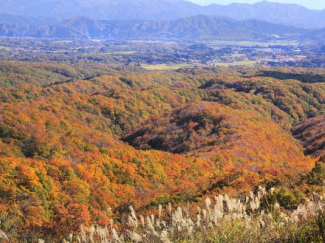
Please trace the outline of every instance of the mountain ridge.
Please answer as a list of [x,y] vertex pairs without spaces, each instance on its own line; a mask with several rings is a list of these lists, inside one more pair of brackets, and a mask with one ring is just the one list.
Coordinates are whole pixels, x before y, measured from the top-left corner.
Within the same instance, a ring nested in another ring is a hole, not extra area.
[[21,37],[63,38],[96,38],[101,39],[114,38],[139,39],[150,38],[203,39],[212,38],[232,40],[269,39],[273,39],[277,36],[286,37],[292,35],[297,35],[304,34],[307,30],[292,27],[269,23],[265,21],[253,20],[238,21],[223,17],[215,16],[198,15],[196,16],[169,21],[132,20],[122,21],[94,20],[88,17],[81,16],[72,18],[59,23],[52,25],[28,26],[24,27],[13,25],[8,25],[0,24],[0,35],[4,36]]
[[[66,1],[60,0],[46,0],[45,2],[40,0],[33,0],[29,1],[23,0],[3,0],[0,4],[0,14],[15,15],[22,15],[26,17],[33,17],[46,16],[50,18],[56,18],[65,19],[77,16],[87,16],[94,19],[111,20],[128,20],[132,19],[151,20],[159,21],[160,20],[173,20],[202,14],[207,15],[215,15],[232,18],[238,20],[259,19],[278,24],[292,25],[297,27],[314,28],[318,28],[325,27],[325,10],[312,10],[296,4],[284,4],[265,1],[253,4],[244,4],[238,3],[227,5],[212,4],[207,6],[203,6],[186,1],[180,0],[126,0],[118,1],[112,0],[106,1],[98,0],[94,1],[80,0],[70,0]],[[5,23],[0,17],[0,22],[8,24],[8,19]]]

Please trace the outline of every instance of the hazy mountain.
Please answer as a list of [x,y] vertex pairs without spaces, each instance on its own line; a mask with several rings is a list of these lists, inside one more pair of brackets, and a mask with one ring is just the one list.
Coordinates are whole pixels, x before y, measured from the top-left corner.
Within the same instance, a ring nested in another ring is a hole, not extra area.
[[34,25],[53,24],[58,23],[63,20],[62,19],[58,17],[44,17],[40,16],[38,17],[30,16],[18,15],[4,14],[0,14],[0,23],[12,25],[21,25],[19,26],[28,25]]
[[325,28],[321,28],[321,29],[316,30],[309,32],[308,32],[301,37],[305,39],[310,39],[316,41],[324,41],[325,39]]
[[299,5],[295,4],[284,4],[272,2],[265,1],[254,4],[232,4],[224,6],[222,5],[213,4],[205,8],[208,14],[217,14],[220,16],[226,16],[238,20],[256,19],[263,20],[273,23],[283,24],[311,28],[317,28],[325,26],[325,11],[315,10],[311,10]]
[[0,13],[20,15],[41,16],[53,16],[67,18],[78,16],[87,16],[95,19],[112,20],[127,20],[131,19],[154,20],[168,20],[195,15],[203,11],[203,7],[192,3],[180,0],[0,0]]
[[299,35],[306,32],[305,30],[276,24],[272,24],[265,21],[254,20],[238,21],[222,17],[199,15],[197,16],[170,21],[146,21],[136,20],[118,21],[94,20],[87,17],[76,17],[54,25],[42,25],[37,27],[29,26],[24,27],[13,25],[0,25],[0,35],[7,36],[22,36],[54,38],[136,38],[140,39],[149,38],[180,38],[201,39],[210,38],[234,40],[269,39],[294,35]]
[[[224,16],[238,20],[259,19],[273,23],[277,23],[302,27],[308,27],[316,28],[325,27],[325,11],[315,10],[311,10],[301,6],[293,4],[289,4],[273,3],[265,1],[254,4],[239,4],[221,5],[213,4],[209,6],[202,6],[182,0],[0,0],[0,14],[20,15],[29,16],[47,16],[65,19],[78,16],[86,16],[94,19],[107,20],[128,20],[132,19],[151,20],[172,20],[202,14],[207,15]],[[14,23],[8,21],[5,23]]]

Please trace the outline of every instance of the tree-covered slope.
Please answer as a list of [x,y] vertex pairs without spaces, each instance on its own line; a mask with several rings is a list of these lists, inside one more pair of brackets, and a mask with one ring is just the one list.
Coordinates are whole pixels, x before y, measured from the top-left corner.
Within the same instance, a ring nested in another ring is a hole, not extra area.
[[[292,126],[323,113],[324,84],[306,83],[296,80],[279,80],[267,77],[255,77],[259,70],[245,70],[245,74],[239,69],[184,69],[177,71],[154,71],[120,72],[111,70],[106,74],[84,79],[75,79],[54,84],[43,79],[37,79],[39,73],[50,68],[49,75],[53,72],[51,65],[29,64],[39,72],[28,72],[27,64],[16,63],[12,69],[4,64],[6,77],[2,77],[0,95],[0,195],[0,213],[1,227],[11,237],[23,241],[32,235],[34,239],[61,239],[73,231],[78,231],[81,224],[95,224],[109,226],[108,217],[123,216],[129,204],[143,210],[150,210],[150,206],[171,201],[176,204],[190,200],[198,200],[207,194],[221,192],[236,195],[247,192],[258,185],[278,185],[289,186],[299,182],[301,177],[313,169],[314,159],[304,155],[303,145],[290,134]],[[28,84],[23,76],[18,76],[12,86],[8,81],[17,75],[16,71],[20,66],[28,79],[35,81]],[[67,77],[60,74],[54,80]],[[61,71],[70,69],[65,65]]]
[[311,154],[316,157],[320,156],[325,154],[325,133],[324,129],[325,123],[325,117],[323,116],[320,116],[313,118],[306,121],[293,128],[293,134],[297,139],[301,140],[305,147],[305,153],[307,154]]
[[53,25],[26,26],[22,26],[6,24],[0,24],[0,36],[19,37],[59,38],[82,39],[87,38],[98,39],[119,38],[136,39],[159,38],[169,38],[204,39],[213,38],[231,40],[249,40],[253,39],[258,40],[273,39],[277,36],[282,38],[289,37],[297,37],[301,34],[306,32],[306,30],[282,25],[269,23],[265,21],[253,20],[238,21],[223,17],[210,16],[206,15],[198,15],[175,20],[165,21],[129,20],[119,21],[113,20],[109,21],[97,20],[91,19],[87,17],[75,17]]

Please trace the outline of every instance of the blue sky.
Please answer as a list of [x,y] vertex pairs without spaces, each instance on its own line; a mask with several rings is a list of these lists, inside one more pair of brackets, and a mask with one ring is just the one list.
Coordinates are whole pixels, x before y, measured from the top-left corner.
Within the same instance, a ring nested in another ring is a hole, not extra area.
[[[273,2],[289,3],[293,3],[305,6],[306,7],[312,9],[325,9],[325,0],[269,0]],[[261,1],[262,0],[190,0],[188,1],[194,2],[198,4],[205,5],[207,5],[211,3],[224,4],[229,4],[234,2],[241,3],[253,3]]]

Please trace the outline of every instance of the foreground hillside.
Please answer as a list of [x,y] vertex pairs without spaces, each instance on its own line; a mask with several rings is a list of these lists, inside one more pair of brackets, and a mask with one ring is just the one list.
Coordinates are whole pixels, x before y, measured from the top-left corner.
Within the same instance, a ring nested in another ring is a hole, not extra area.
[[[301,199],[308,196],[308,188],[314,185],[308,174],[314,167],[316,159],[303,153],[310,143],[297,141],[292,134],[292,129],[324,113],[325,84],[320,81],[316,83],[296,80],[282,80],[260,75],[259,70],[223,69],[186,69],[173,72],[121,72],[110,70],[108,74],[96,76],[84,80],[80,79],[57,82],[61,74],[49,64],[31,64],[38,71],[27,73],[25,68],[22,69],[27,76],[15,76],[16,69],[5,69],[6,76],[2,78],[0,96],[0,195],[0,228],[11,238],[19,242],[67,238],[70,233],[79,231],[81,225],[88,226],[92,224],[107,227],[112,223],[111,218],[117,219],[116,228],[124,222],[130,205],[146,214],[156,206],[170,202],[178,206],[188,201],[200,202],[208,195],[224,193],[234,196],[244,195],[259,185],[283,187],[279,194],[290,198],[279,203],[295,208]],[[36,78],[44,71],[54,82]],[[292,72],[303,73],[304,69],[290,70],[280,69],[285,73]],[[80,70],[71,69],[78,76]],[[15,82],[7,82],[14,76]],[[311,79],[317,74],[309,74]],[[25,79],[35,81],[26,83]]]

